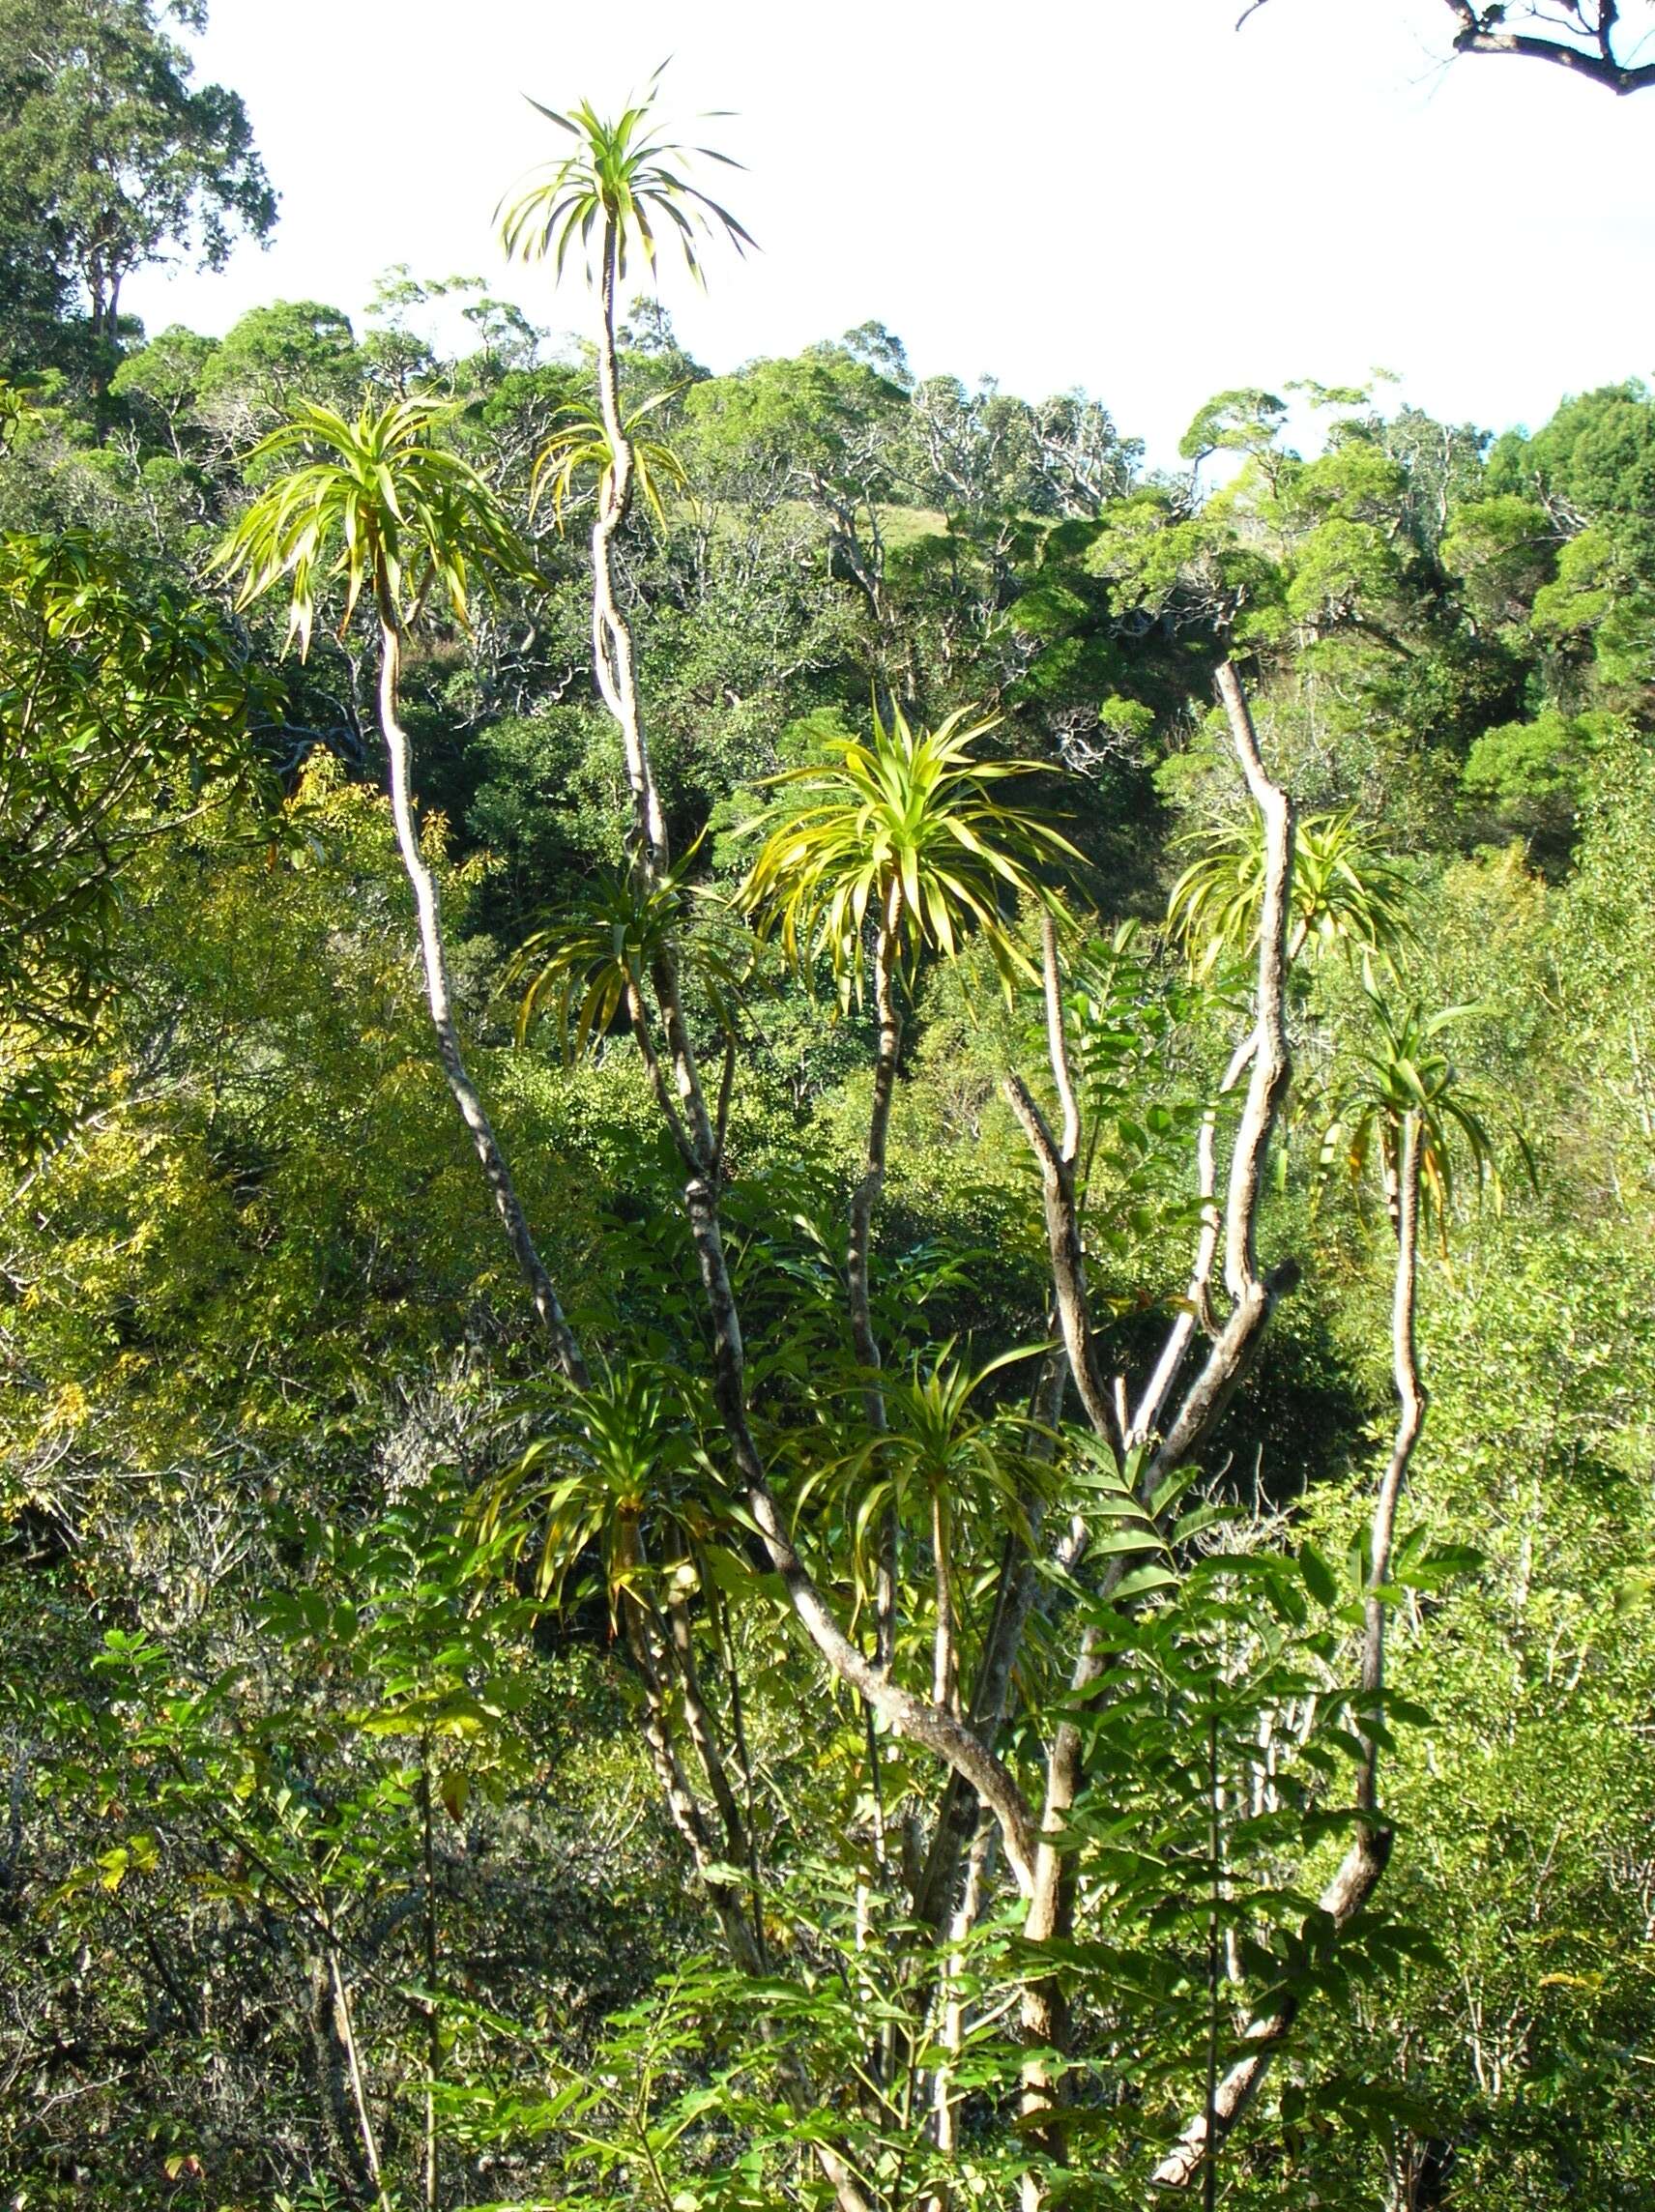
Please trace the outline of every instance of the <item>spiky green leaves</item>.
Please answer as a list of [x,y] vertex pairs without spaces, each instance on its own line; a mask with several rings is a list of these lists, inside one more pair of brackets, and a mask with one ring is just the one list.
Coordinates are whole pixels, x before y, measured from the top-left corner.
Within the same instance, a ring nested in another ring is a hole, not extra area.
[[527,260],[551,258],[559,280],[571,247],[578,243],[591,276],[612,259],[615,279],[624,279],[630,251],[639,250],[653,273],[657,259],[656,225],[669,224],[690,273],[701,281],[698,241],[721,233],[740,251],[754,241],[735,216],[689,182],[683,168],[696,158],[738,168],[740,164],[708,147],[685,145],[653,133],[652,120],[662,70],[654,71],[642,99],[612,119],[600,118],[589,102],[582,102],[566,114],[531,101],[530,104],[574,142],[571,150],[537,182],[496,211],[507,255]]
[[703,1457],[684,1419],[682,1382],[632,1360],[618,1368],[600,1370],[588,1387],[572,1396],[567,1413],[553,1434],[530,1443],[516,1467],[485,1499],[484,1526],[506,1507],[532,1504],[545,1527],[537,1577],[539,1594],[560,1603],[568,1578],[595,1549],[613,1613],[626,1594],[648,1603],[716,1540],[725,1523]]
[[305,402],[251,450],[248,462],[293,461],[253,501],[217,553],[215,566],[241,581],[237,604],[244,607],[284,582],[289,596],[289,632],[307,654],[319,597],[330,585],[343,584],[342,633],[363,597],[398,626],[414,620],[434,588],[464,624],[474,571],[489,578],[533,573],[532,558],[488,486],[464,456],[438,443],[438,434],[457,410],[452,403],[415,395],[363,411],[351,422],[329,407]]
[[520,1038],[541,1017],[553,1017],[566,1059],[572,1061],[623,1020],[632,1020],[655,967],[670,953],[702,987],[720,1028],[729,1031],[747,963],[744,951],[720,943],[715,928],[684,933],[687,901],[695,894],[684,879],[698,850],[693,846],[666,878],[652,882],[634,867],[595,879],[580,901],[524,942],[508,969],[507,982],[525,985],[517,1026]]
[[[549,486],[558,526],[581,478],[590,470],[596,479],[600,508],[608,503],[615,466],[613,446],[601,417],[590,409],[571,407],[561,411],[559,427],[553,430],[537,458],[532,482],[532,499],[536,504]],[[623,422],[624,439],[630,455],[631,481],[664,532],[666,525],[662,489],[682,487],[687,474],[676,452],[665,443],[641,436],[650,417],[677,396],[677,389],[653,393]]]
[[950,1550],[965,1526],[1013,1531],[1031,1542],[1030,1503],[1059,1480],[1048,1456],[1035,1448],[1032,1425],[1027,1417],[993,1405],[985,1385],[1002,1371],[1029,1359],[1035,1348],[1017,1348],[974,1368],[951,1339],[929,1355],[915,1353],[905,1370],[891,1370],[882,1378],[888,1426],[806,1472],[798,1490],[798,1512],[842,1528],[849,1537],[857,1611],[873,1596],[879,1567],[882,1524],[888,1510],[929,1526],[933,1542]]
[[[1390,960],[1414,934],[1408,913],[1412,888],[1403,867],[1349,811],[1303,817],[1296,826],[1290,959],[1308,949],[1314,958],[1339,946]],[[1197,832],[1185,841],[1197,854],[1175,885],[1169,903],[1169,926],[1182,943],[1197,977],[1206,978],[1223,958],[1244,958],[1257,945],[1265,868],[1263,826],[1251,810],[1242,820]]]
[[1035,973],[1013,932],[1016,907],[1047,898],[1036,869],[1081,859],[1075,847],[1049,823],[998,800],[993,787],[1035,771],[1031,761],[981,759],[974,748],[1000,722],[963,708],[933,730],[914,730],[898,709],[887,723],[875,712],[871,740],[831,739],[828,762],[789,771],[772,780],[779,797],[747,830],[767,832],[738,897],[765,931],[778,931],[789,961],[801,968],[826,949],[843,1000],[860,1003],[864,982],[863,936],[870,915],[889,941],[888,951],[912,982],[920,955],[927,947],[953,959],[971,932],[985,943],[1007,989]]
[[[1417,1124],[1420,1192],[1425,1214],[1443,1238],[1454,1197],[1457,1154],[1469,1164],[1476,1190],[1501,1194],[1492,1106],[1463,1079],[1442,1043],[1447,1031],[1473,1009],[1457,1005],[1429,1014],[1417,1002],[1399,1011],[1392,1008],[1369,975],[1364,979],[1375,1043],[1357,1055],[1358,1074],[1332,1101],[1331,1116],[1322,1139],[1317,1179],[1323,1183],[1341,1162],[1358,1186],[1372,1162],[1377,1162],[1389,1212],[1397,1219],[1404,1129],[1410,1120]],[[1520,1129],[1512,1137],[1530,1182],[1536,1179],[1532,1154]]]

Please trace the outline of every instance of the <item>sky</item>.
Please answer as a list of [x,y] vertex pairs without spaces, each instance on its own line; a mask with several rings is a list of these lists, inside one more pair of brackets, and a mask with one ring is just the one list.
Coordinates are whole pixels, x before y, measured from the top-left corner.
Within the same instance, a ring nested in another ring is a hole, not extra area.
[[1655,92],[1622,101],[1555,70],[1494,57],[1448,63],[1442,0],[1272,0],[1236,32],[1239,0],[214,0],[197,73],[241,92],[282,209],[272,247],[241,247],[225,273],[142,272],[122,299],[154,331],[175,320],[220,333],[249,306],[277,298],[320,300],[359,316],[381,271],[404,261],[422,278],[475,273],[555,335],[585,326],[580,282],[504,263],[491,223],[499,197],[555,150],[556,133],[527,103],[618,105],[668,55],[663,114],[746,165],[708,175],[763,250],[710,253],[707,294],[665,266],[659,291],[688,350],[717,372],[880,319],[903,337],[917,374],[991,375],[1027,397],[1084,387],[1163,462],[1203,399],[1229,386],[1360,382],[1378,365],[1401,374],[1398,397],[1496,429],[1544,421],[1562,394],[1655,368],[1648,275],[1655,264]]

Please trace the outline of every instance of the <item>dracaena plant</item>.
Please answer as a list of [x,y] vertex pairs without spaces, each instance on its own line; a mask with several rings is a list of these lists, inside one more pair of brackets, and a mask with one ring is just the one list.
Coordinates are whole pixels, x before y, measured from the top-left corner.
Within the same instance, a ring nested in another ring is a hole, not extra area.
[[974,1550],[968,1538],[1010,1528],[1031,1543],[1038,1503],[1052,1487],[1050,1462],[1031,1446],[1030,1422],[994,1404],[989,1386],[997,1373],[1030,1359],[1027,1351],[1013,1351],[975,1367],[949,1342],[889,1373],[881,1389],[887,1427],[859,1435],[850,1448],[808,1472],[797,1490],[797,1510],[832,1506],[845,1524],[858,1611],[879,1588],[884,1563],[881,1532],[886,1522],[916,1528],[923,1553],[915,1575],[929,1578],[933,1697],[941,1704],[959,1706],[962,1601],[956,1585]]
[[[660,888],[672,870],[667,824],[645,736],[630,624],[618,598],[614,545],[635,487],[632,451],[622,421],[615,335],[615,289],[631,251],[653,258],[661,220],[698,272],[698,240],[719,233],[740,248],[749,238],[734,217],[688,183],[682,167],[691,151],[654,134],[651,121],[652,96],[610,122],[588,106],[543,113],[573,143],[565,158],[504,212],[507,249],[533,259],[549,255],[558,270],[578,242],[597,299],[597,398],[611,464],[602,477],[592,536],[594,663],[599,689],[622,737],[632,803],[632,871],[646,888]],[[640,993],[631,1006],[633,1028],[683,1173],[683,1206],[705,1298],[713,1369],[713,1397],[735,1483],[792,1609],[834,1675],[895,1724],[919,1729],[1009,1806],[1004,1772],[953,1714],[925,1706],[852,1642],[792,1542],[753,1424],[746,1343],[722,1224],[725,1177],[724,1139],[737,1060],[726,1037],[722,1079],[711,1096],[681,994],[676,935],[668,929],[651,968],[648,1003]],[[726,1856],[735,1858],[719,1755],[696,1745],[726,1829]],[[674,1813],[707,1876],[707,1847],[689,1812]],[[731,1937],[747,1957],[762,1950],[761,1932],[749,1927],[746,1937]],[[713,1885],[721,1913],[734,1911],[730,1896]]]
[[497,210],[502,243],[508,257],[552,262],[554,279],[561,279],[571,250],[577,247],[597,306],[596,358],[598,415],[573,450],[598,466],[598,494],[593,531],[595,660],[600,690],[621,730],[646,866],[670,865],[665,820],[654,784],[637,688],[632,630],[617,594],[613,545],[637,490],[646,497],[668,470],[652,458],[643,469],[620,395],[616,319],[618,288],[638,254],[654,271],[660,233],[673,240],[691,273],[701,280],[700,242],[718,235],[740,250],[753,242],[737,217],[691,183],[687,169],[697,160],[737,167],[724,154],[666,137],[655,126],[654,105],[662,72],[657,68],[641,98],[610,119],[583,101],[566,112],[530,102],[567,143],[566,152]]
[[790,962],[803,970],[825,950],[843,1000],[861,1003],[868,968],[864,944],[872,924],[876,998],[881,972],[911,993],[921,956],[928,949],[952,958],[973,930],[988,949],[1009,989],[1037,974],[1015,934],[1016,908],[1043,899],[1040,866],[1079,860],[1077,850],[1054,826],[996,796],[995,787],[1037,771],[1035,762],[984,756],[982,744],[1002,718],[961,708],[934,729],[913,727],[899,707],[886,718],[875,708],[870,738],[831,738],[826,761],[785,771],[772,779],[773,802],[748,829],[766,834],[740,891],[740,902],[765,930],[778,933]]
[[[1386,1738],[1385,1684],[1386,1624],[1408,1546],[1397,1547],[1396,1527],[1402,1492],[1424,1427],[1428,1399],[1419,1365],[1416,1332],[1420,1232],[1427,1209],[1433,1208],[1444,1237],[1456,1149],[1467,1153],[1479,1189],[1495,1179],[1495,1149],[1487,1126],[1438,1040],[1466,1007],[1428,1014],[1417,1004],[1393,1012],[1368,969],[1363,978],[1377,1042],[1358,1057],[1361,1072],[1337,1105],[1322,1151],[1321,1180],[1340,1154],[1358,1182],[1377,1155],[1395,1243],[1391,1307],[1391,1362],[1398,1415],[1359,1558],[1358,1687],[1352,1712],[1357,1759],[1354,1843],[1320,1902],[1335,1925],[1348,1924],[1379,1880],[1392,1849],[1393,1834],[1379,1792],[1379,1759]],[[1155,2170],[1154,2180],[1167,2187],[1188,2187],[1203,2168],[1212,2168],[1212,2149],[1252,2100],[1272,2051],[1292,2031],[1302,1994],[1288,1982],[1247,2030],[1255,2049],[1210,2079],[1205,2110]]]
[[[531,496],[535,504],[548,488],[559,528],[579,482],[589,470],[595,476],[595,494],[600,507],[613,496],[617,456],[600,415],[571,406],[561,413],[559,423],[540,450],[534,468]],[[687,480],[682,463],[669,445],[645,435],[650,420],[678,394],[671,391],[654,393],[626,416],[623,429],[630,451],[634,487],[663,532],[667,527],[663,491],[681,489]]]
[[[774,777],[771,807],[748,828],[765,835],[737,897],[763,931],[775,932],[792,966],[805,970],[826,951],[844,1004],[862,1002],[871,961],[878,1037],[864,1168],[848,1208],[847,1276],[852,1335],[857,1358],[868,1375],[863,1411],[873,1434],[886,1426],[877,1374],[883,1360],[871,1311],[872,1223],[886,1176],[889,1121],[902,1047],[904,996],[912,999],[922,956],[928,951],[952,959],[973,933],[988,947],[1008,996],[1033,969],[1016,935],[1016,910],[1048,897],[1039,870],[1080,856],[1056,827],[998,797],[995,788],[1033,772],[1033,763],[984,756],[979,749],[1000,719],[960,709],[934,729],[914,728],[896,706],[887,719],[875,707],[870,737],[830,740],[828,759]],[[879,1645],[887,1655],[893,1647],[898,1515],[893,1504],[885,1512],[879,1601]]]
[[337,627],[343,635],[363,599],[380,625],[401,637],[417,623],[434,591],[460,622],[466,621],[473,578],[529,574],[533,562],[489,486],[463,455],[439,441],[459,411],[453,403],[419,394],[363,409],[353,421],[316,402],[303,402],[245,456],[249,470],[275,472],[229,533],[215,564],[241,583],[238,603],[245,606],[281,585],[287,595],[289,631],[308,653],[319,597],[332,586],[343,593]]
[[550,255],[560,277],[569,250],[577,244],[590,275],[599,277],[612,263],[616,280],[624,280],[630,254],[641,252],[653,272],[657,256],[656,226],[668,223],[690,270],[699,275],[697,238],[720,231],[740,247],[753,242],[738,218],[688,180],[687,168],[696,159],[739,167],[727,155],[669,138],[656,130],[653,112],[665,63],[653,72],[642,97],[612,119],[601,117],[588,101],[578,102],[566,113],[531,100],[530,104],[572,142],[568,151],[500,209],[503,241],[508,253],[534,259]]
[[454,1015],[436,875],[428,863],[415,813],[412,748],[401,719],[400,693],[404,655],[411,634],[436,598],[453,620],[465,624],[474,587],[532,573],[532,558],[486,482],[466,458],[442,441],[456,409],[433,398],[413,395],[362,411],[353,422],[328,408],[305,402],[252,449],[248,463],[276,471],[234,526],[216,557],[218,568],[239,581],[239,606],[280,589],[287,595],[288,634],[308,652],[319,600],[330,590],[339,595],[341,635],[365,605],[378,636],[378,720],[389,765],[391,802],[399,853],[414,897],[428,1010],[447,1082],[476,1150],[503,1226],[559,1367],[573,1378],[583,1374],[581,1357],[527,1219],[507,1159],[465,1059]]
[[569,1579],[591,1557],[595,1559],[613,1617],[628,1600],[647,1611],[664,1604],[675,1590],[696,1586],[696,1560],[723,1527],[697,1437],[684,1420],[682,1380],[632,1360],[620,1367],[598,1369],[589,1386],[566,1401],[556,1427],[528,1446],[505,1482],[492,1488],[479,1525],[488,1531],[506,1509],[520,1514],[532,1507],[543,1524],[537,1573],[537,1593],[557,1604]]
[[[1319,958],[1338,946],[1389,961],[1412,939],[1411,886],[1406,871],[1350,810],[1304,817],[1296,823],[1289,956]],[[1256,815],[1195,832],[1184,841],[1195,853],[1169,895],[1169,923],[1198,976],[1207,977],[1222,959],[1244,957],[1257,943],[1265,868],[1264,848]]]
[[507,966],[506,986],[522,988],[517,1030],[521,1040],[539,1020],[551,1018],[566,1061],[572,1063],[620,1025],[629,1030],[660,1107],[681,1150],[694,1141],[657,1053],[650,1003],[670,972],[667,991],[676,1004],[683,983],[691,983],[722,1044],[725,1058],[715,1122],[715,1141],[720,1151],[727,1121],[741,1004],[752,967],[752,942],[717,897],[690,879],[698,844],[658,879],[626,865],[595,878],[559,915],[526,939]]
[[[1496,1109],[1462,1074],[1446,1048],[1447,1033],[1475,1008],[1456,1005],[1432,1012],[1418,1002],[1394,1006],[1368,974],[1363,982],[1374,1042],[1356,1052],[1357,1074],[1334,1093],[1319,1157],[1319,1187],[1341,1160],[1358,1191],[1371,1165],[1377,1168],[1392,1226],[1400,1225],[1406,1157],[1411,1143],[1425,1224],[1435,1226],[1445,1250],[1447,1220],[1455,1200],[1457,1156],[1470,1169],[1475,1191],[1501,1195],[1496,1138],[1490,1121]],[[1530,1180],[1534,1178],[1533,1158],[1520,1130],[1512,1137]]]
[[[944,1964],[994,1901],[994,1851],[1018,1894],[1021,2145],[1060,2188],[1073,2165],[1065,2094],[1071,2018],[1060,1962],[1076,1932],[1078,1813],[1115,1688],[1115,1595],[1126,1583],[1098,1528],[1078,1512],[1057,1535],[1037,1528],[1037,1484],[1018,1490],[996,1564],[971,1577],[950,1574],[944,1614],[970,1604],[970,1680],[918,1680],[912,1639],[899,1634],[898,1514],[927,1489],[919,1461],[907,1480],[867,1455],[867,1477],[881,1481],[874,1649],[848,1631],[835,1540],[810,1541],[778,1499],[774,1474],[804,1456],[774,1369],[726,1252],[724,1128],[735,1056],[726,1043],[724,1082],[711,1099],[679,987],[679,916],[647,919],[642,899],[673,882],[668,830],[646,742],[629,619],[619,598],[614,545],[637,482],[618,393],[613,300],[628,247],[652,255],[661,207],[690,256],[708,234],[743,238],[714,202],[683,200],[684,175],[651,133],[648,102],[609,124],[588,107],[548,117],[573,143],[543,184],[507,214],[508,247],[565,263],[579,247],[597,298],[599,415],[605,441],[592,538],[595,674],[622,736],[631,797],[632,914],[611,917],[564,962],[573,1008],[629,1000],[631,1020],[681,1163],[711,1359],[707,1460],[720,1473],[722,1507],[767,1556],[769,1592],[791,1610],[832,1679],[826,1701],[851,1703],[865,1732],[870,1772],[881,1761],[880,1731],[897,1740],[911,1804],[927,1760],[944,1768],[910,1866],[886,1842],[854,1877],[856,1917],[878,1887],[912,1925],[917,1988],[940,1989]],[[868,1297],[871,1229],[901,1038],[901,1004],[917,961],[981,935],[1011,989],[1034,971],[1013,917],[1071,854],[1060,832],[1002,805],[995,788],[1020,767],[984,758],[969,715],[921,734],[895,716],[785,793],[745,889],[746,904],[798,948],[820,946],[856,1000],[871,960],[881,1031],[867,1164],[851,1203],[845,1289],[868,1438],[891,1435]],[[1086,1131],[1070,1070],[1056,927],[1048,911],[1038,929],[1058,1134],[1018,1076],[1006,1088],[1042,1173],[1057,1347],[1043,1346],[1031,1397],[1031,1434],[1057,1439],[1071,1375],[1092,1432],[1161,1540],[1177,1541],[1175,1478],[1195,1464],[1296,1270],[1261,1260],[1258,1232],[1272,1137],[1292,1079],[1286,1011],[1292,923],[1293,805],[1265,771],[1237,675],[1227,665],[1217,679],[1263,839],[1245,1100],[1232,1148],[1227,1200],[1205,1181],[1197,1257],[1158,1361],[1134,1391],[1109,1374],[1091,1324],[1076,1167]],[[644,1697],[647,1738],[667,1808],[743,1973],[764,1973],[772,1925],[752,1823],[732,1777],[742,1764],[735,1676],[717,1712],[688,1622],[652,1616],[641,1585],[620,1606]],[[899,2081],[935,2099],[937,2143],[957,2142],[959,2040],[930,2043],[921,2006],[909,2026],[888,2019],[857,2088],[880,2103]],[[1013,1725],[1019,1665],[1045,1632],[1036,1591],[1053,1569],[1088,1609],[1060,1624],[1067,1693]],[[844,2137],[813,2130],[805,2171],[846,2209],[900,2200],[901,2173],[859,2176]],[[1325,1917],[1341,1930],[1361,1910],[1383,1866],[1365,1847],[1343,1868]],[[1214,2142],[1235,2116],[1209,2100],[1204,2140]]]

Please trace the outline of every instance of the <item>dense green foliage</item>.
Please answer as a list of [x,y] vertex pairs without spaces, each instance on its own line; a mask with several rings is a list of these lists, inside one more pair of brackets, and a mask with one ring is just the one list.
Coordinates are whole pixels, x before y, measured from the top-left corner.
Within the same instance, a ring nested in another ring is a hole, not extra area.
[[[617,131],[571,108],[540,216],[550,261],[593,259],[596,345],[566,360],[479,289],[474,351],[443,359],[416,334],[429,289],[394,272],[371,328],[320,302],[273,303],[218,338],[116,328],[119,270],[191,234],[210,258],[273,214],[237,102],[193,93],[147,6],[83,3],[82,47],[166,180],[106,265],[84,259],[69,71],[44,88],[8,57],[39,12],[0,9],[0,265],[10,272],[0,553],[0,2190],[23,2207],[652,2206],[1144,2204],[1155,2170],[1268,2025],[1271,2065],[1191,2181],[1235,2207],[1632,2207],[1652,2201],[1655,1593],[1655,398],[1636,381],[1569,398],[1537,432],[1501,437],[1313,386],[1319,433],[1292,451],[1281,395],[1221,392],[1162,473],[1094,400],[918,380],[883,326],[715,378],[684,355],[653,301],[619,312],[606,223],[732,242],[641,113]],[[1166,1339],[1214,1361],[1257,1296],[1255,1331],[1187,1450],[1147,1379]],[[1298,801],[1296,877],[1278,914],[1280,834],[1212,683],[1242,670],[1269,775]],[[1271,943],[1294,1082],[1271,1102],[1247,1208],[1224,1194],[1268,1072]],[[1399,1446],[1391,1301],[1417,1273],[1424,1433]],[[1049,1819],[1050,1917],[1035,1914],[1000,1785]],[[1200,1269],[1201,1160],[1244,1237]],[[568,1319],[550,1338],[494,1160]],[[1348,1916],[1325,1902],[1364,1849],[1374,1877]],[[1405,1480],[1394,1536],[1374,1516],[1388,1459]],[[412,849],[392,804],[410,761],[421,815]],[[594,681],[594,568],[615,599]]]

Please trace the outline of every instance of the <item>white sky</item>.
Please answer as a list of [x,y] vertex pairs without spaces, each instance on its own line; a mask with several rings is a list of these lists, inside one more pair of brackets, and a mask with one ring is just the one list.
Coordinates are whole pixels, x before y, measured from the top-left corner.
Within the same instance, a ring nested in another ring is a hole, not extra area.
[[744,262],[715,248],[705,299],[674,269],[660,286],[684,343],[718,371],[880,318],[903,336],[918,373],[992,374],[1029,397],[1082,384],[1165,461],[1201,400],[1229,385],[1359,381],[1375,364],[1404,372],[1403,394],[1441,415],[1495,426],[1544,420],[1562,393],[1655,367],[1649,307],[1655,91],[1626,100],[1540,65],[1490,58],[1446,66],[1442,0],[1274,0],[1237,35],[1238,0],[216,0],[198,72],[242,93],[282,207],[273,248],[242,247],[222,276],[142,272],[124,300],[155,330],[175,319],[218,333],[261,301],[313,297],[358,314],[380,270],[404,260],[422,277],[477,273],[554,332],[579,327],[586,309],[578,281],[554,296],[548,270],[508,270],[492,239],[495,202],[558,136],[518,96],[614,106],[669,52],[664,112],[748,165],[707,177],[765,248]]

